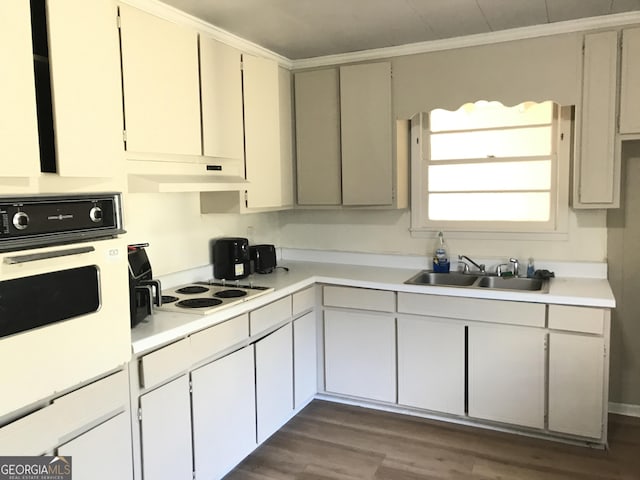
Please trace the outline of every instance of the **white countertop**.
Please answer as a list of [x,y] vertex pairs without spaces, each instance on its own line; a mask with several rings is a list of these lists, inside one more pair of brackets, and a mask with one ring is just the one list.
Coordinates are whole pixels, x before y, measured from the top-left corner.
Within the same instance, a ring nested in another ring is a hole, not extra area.
[[274,273],[263,275],[252,275],[253,284],[275,288],[273,292],[246,301],[206,316],[197,314],[183,313],[156,312],[132,330],[132,354],[137,355],[264,305],[315,283],[325,283],[358,287],[428,294],[555,304],[574,305],[608,308],[615,308],[615,300],[607,279],[566,277],[550,279],[549,293],[496,290],[476,288],[408,285],[403,282],[417,273],[420,269],[396,268],[283,260],[278,265],[289,268],[289,272],[278,268]]

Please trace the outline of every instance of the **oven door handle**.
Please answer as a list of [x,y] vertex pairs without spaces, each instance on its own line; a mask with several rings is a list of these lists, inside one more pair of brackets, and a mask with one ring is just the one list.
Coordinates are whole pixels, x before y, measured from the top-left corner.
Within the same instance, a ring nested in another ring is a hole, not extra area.
[[51,259],[67,256],[75,255],[94,252],[95,248],[91,246],[84,247],[81,247],[48,252],[42,252],[31,254],[7,257],[4,258],[4,263],[12,265],[15,264],[21,264],[35,261]]

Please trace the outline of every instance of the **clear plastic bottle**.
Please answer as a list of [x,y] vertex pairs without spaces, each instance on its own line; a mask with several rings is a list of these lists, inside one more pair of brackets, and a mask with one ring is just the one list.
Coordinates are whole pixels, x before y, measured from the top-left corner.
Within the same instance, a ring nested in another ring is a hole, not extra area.
[[450,270],[450,263],[444,238],[443,232],[438,232],[439,241],[434,253],[433,260],[433,271],[441,273],[448,273]]
[[534,259],[530,257],[528,260],[527,271],[527,277],[529,278],[533,278],[535,273]]

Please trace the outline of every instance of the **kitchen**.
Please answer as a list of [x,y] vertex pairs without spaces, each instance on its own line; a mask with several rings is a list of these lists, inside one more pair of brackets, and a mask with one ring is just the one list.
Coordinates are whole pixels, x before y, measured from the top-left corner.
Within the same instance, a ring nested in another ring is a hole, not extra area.
[[[209,243],[212,238],[234,235],[247,236],[254,243],[275,243],[291,256],[313,255],[314,251],[342,252],[407,255],[426,260],[435,246],[435,237],[418,237],[410,234],[410,212],[405,209],[368,210],[330,209],[321,210],[291,209],[253,213],[202,213],[203,196],[212,196],[218,205],[238,193],[229,191],[200,194],[201,185],[191,190],[155,193],[131,191],[136,181],[168,177],[169,165],[153,176],[144,170],[146,158],[128,159],[120,152],[111,177],[99,178],[85,173],[78,178],[61,173],[2,177],[3,194],[54,192],[122,191],[127,243],[151,243],[148,250],[156,276],[163,277],[185,271],[201,269],[203,275],[211,276]],[[496,99],[510,105],[526,100],[553,99],[563,105],[579,105],[581,101],[583,30],[597,28],[616,30],[622,25],[637,24],[638,18],[630,15],[618,24],[590,24],[580,30],[539,37],[409,54],[391,57],[393,76],[392,92],[393,118],[408,119],[417,112],[439,107],[453,108],[478,99]],[[632,206],[622,209],[569,209],[567,231],[563,235],[514,240],[506,235],[465,237],[461,234],[448,238],[452,252],[500,262],[509,255],[523,259],[534,257],[541,266],[558,262],[580,262],[601,263],[609,259],[609,278],[619,303],[612,316],[611,383],[610,401],[635,413],[640,402],[637,389],[638,365],[638,328],[633,321],[633,303],[623,304],[623,291],[633,298],[633,268],[638,250],[628,246],[636,239],[628,218],[620,219],[621,214],[632,215]],[[624,169],[632,169],[622,177],[631,182],[637,150],[632,142],[625,144]],[[105,56],[84,55],[83,69],[105,72]],[[191,21],[158,4],[151,3],[143,8],[161,16],[176,15],[183,22]],[[321,59],[307,64],[301,62],[295,69],[322,67],[333,63]],[[275,57],[253,45],[243,44],[242,50],[252,54]],[[193,177],[192,169],[186,167],[178,173],[182,180]],[[172,188],[158,181],[156,192]],[[55,79],[56,57],[52,55],[52,73]],[[56,118],[59,136],[63,134],[61,121]],[[474,76],[468,75],[469,64],[475,67]],[[98,62],[92,69],[86,62],[94,61]],[[90,143],[81,152],[92,151]],[[233,170],[235,163],[222,165]],[[294,201],[292,187],[289,202]],[[79,68],[71,62],[69,68]],[[117,66],[116,77],[121,77]]]

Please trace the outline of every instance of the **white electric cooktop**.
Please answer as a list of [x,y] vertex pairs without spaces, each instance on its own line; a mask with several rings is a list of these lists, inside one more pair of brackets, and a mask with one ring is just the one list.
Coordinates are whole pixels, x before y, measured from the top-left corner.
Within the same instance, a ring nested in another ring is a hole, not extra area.
[[239,281],[230,281],[222,282],[218,280],[212,280],[208,282],[196,282],[163,291],[161,306],[155,308],[156,310],[206,315],[218,310],[234,305],[263,294],[273,291],[273,288],[257,286]]

